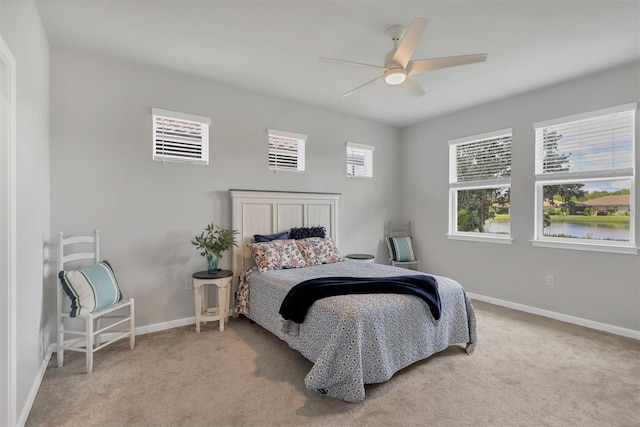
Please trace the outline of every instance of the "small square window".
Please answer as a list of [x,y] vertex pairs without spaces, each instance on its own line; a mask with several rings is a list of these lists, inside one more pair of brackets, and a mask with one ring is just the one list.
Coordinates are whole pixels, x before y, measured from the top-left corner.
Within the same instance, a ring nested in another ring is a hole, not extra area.
[[373,152],[376,150],[374,146],[359,144],[351,142],[346,142],[346,160],[347,176],[352,177],[373,178]]
[[211,122],[209,118],[153,108],[152,112],[153,118],[153,160],[165,162],[183,162],[208,165],[209,161],[209,126]]
[[269,138],[268,143],[268,161],[270,170],[279,171],[283,171],[304,172],[305,168],[305,144],[307,137],[306,135],[270,129],[268,131]]

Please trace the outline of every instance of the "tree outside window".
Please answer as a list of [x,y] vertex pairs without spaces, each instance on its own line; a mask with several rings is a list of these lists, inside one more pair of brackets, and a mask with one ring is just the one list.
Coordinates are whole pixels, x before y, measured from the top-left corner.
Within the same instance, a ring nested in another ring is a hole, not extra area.
[[510,188],[511,166],[511,129],[498,131],[449,141],[450,149],[450,214],[449,237],[460,238],[478,236],[509,238],[510,232]]
[[[635,178],[635,103],[534,124],[536,135],[536,231],[534,241],[544,243],[539,245],[575,243],[582,245],[602,245],[604,250],[628,247],[633,250],[635,232],[631,214],[634,204],[632,191]],[[616,251],[626,253],[624,248]]]

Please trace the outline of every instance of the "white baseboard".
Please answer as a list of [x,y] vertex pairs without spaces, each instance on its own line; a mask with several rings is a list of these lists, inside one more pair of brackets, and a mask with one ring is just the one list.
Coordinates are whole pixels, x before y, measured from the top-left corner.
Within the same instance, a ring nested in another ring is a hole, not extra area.
[[[136,336],[152,333],[184,326],[193,325],[195,324],[195,316],[180,319],[143,326],[135,328]],[[120,333],[114,332],[107,332],[100,335],[104,341],[106,341],[116,337]],[[74,346],[82,347],[85,341],[79,341],[78,343],[74,343]],[[69,345],[70,342],[79,340],[75,338],[65,341],[65,345]],[[54,352],[55,350],[55,343],[54,345]]]
[[33,382],[18,420],[18,426],[23,426],[25,425],[41,384],[50,360],[55,349],[55,344],[50,344],[47,348],[44,358]]
[[143,326],[135,328],[136,335],[142,335],[146,334],[174,328],[179,327],[191,325],[195,325],[195,316],[191,316],[191,317],[164,322]]
[[[529,306],[472,293],[468,293],[469,297],[473,299],[516,310],[538,315],[573,324],[622,336],[635,339],[640,341],[640,331],[633,330],[577,317]],[[50,360],[55,351],[56,343],[51,343],[48,347],[42,363],[30,390],[18,422],[20,427],[25,424],[33,404]],[[195,324],[195,315],[191,317],[137,327],[136,328],[136,335],[141,335],[189,325]]]
[[[18,426],[24,426],[31,410],[39,389],[52,356],[56,351],[56,343],[51,343],[47,348],[44,358],[34,380],[22,410],[18,422]],[[195,324],[195,316],[186,318],[153,324],[140,327],[136,327],[136,335],[141,335],[193,324]]]
[[489,297],[472,293],[468,293],[470,298],[500,306],[541,316],[581,326],[639,340],[640,340],[640,331],[620,327],[590,320],[538,308]]

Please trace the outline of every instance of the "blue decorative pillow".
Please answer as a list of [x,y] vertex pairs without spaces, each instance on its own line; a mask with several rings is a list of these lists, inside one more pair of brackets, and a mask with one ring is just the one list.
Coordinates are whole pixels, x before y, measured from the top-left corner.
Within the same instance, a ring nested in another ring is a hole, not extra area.
[[326,238],[326,231],[325,227],[321,226],[315,227],[303,227],[297,228],[295,227],[290,229],[288,235],[290,239],[300,239],[313,237]]
[[415,256],[412,247],[412,242],[411,237],[391,237],[387,239],[387,242],[391,256],[393,261],[399,262],[403,262],[416,261]]
[[58,276],[65,292],[71,300],[71,309],[70,316],[75,317],[101,310],[117,303],[122,300],[122,294],[119,287],[111,266],[107,261],[103,261],[78,270],[60,271]]
[[283,233],[278,233],[267,235],[263,235],[257,234],[253,236],[256,243],[262,243],[269,242],[273,240],[285,240],[289,238],[288,236],[288,232],[281,232]]

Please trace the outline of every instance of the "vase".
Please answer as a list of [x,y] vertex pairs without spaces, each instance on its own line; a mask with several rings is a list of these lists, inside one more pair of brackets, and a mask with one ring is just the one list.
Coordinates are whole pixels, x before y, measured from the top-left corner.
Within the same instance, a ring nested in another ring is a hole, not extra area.
[[208,268],[208,273],[211,274],[216,274],[218,270],[219,255],[217,254],[207,254]]

